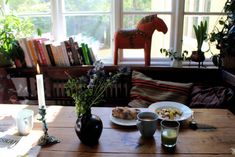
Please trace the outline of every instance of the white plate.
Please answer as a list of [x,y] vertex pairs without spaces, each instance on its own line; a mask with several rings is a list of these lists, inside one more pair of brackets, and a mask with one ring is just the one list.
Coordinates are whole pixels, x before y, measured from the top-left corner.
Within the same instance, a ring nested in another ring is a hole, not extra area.
[[[192,110],[188,107],[184,105],[181,103],[169,101],[160,101],[162,102],[157,102],[152,104],[148,107],[150,111],[154,112],[155,114],[156,109],[171,108],[175,108],[181,111],[182,113],[183,114],[179,117],[177,117],[173,120],[182,121],[188,119],[192,114]],[[165,119],[160,116],[162,115],[158,115],[159,119]],[[169,120],[168,117],[167,119]]]
[[114,123],[118,125],[125,126],[135,126],[136,124],[136,120],[126,120],[118,118],[113,117],[111,112],[110,116],[110,120]]

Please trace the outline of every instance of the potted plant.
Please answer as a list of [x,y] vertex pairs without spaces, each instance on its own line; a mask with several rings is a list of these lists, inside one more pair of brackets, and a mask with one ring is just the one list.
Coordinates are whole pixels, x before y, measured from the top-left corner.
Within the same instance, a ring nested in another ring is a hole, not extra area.
[[201,62],[203,66],[203,61],[205,60],[205,56],[203,50],[202,52],[202,47],[203,43],[207,38],[207,30],[208,26],[207,21],[201,21],[199,25],[193,25],[194,30],[197,42],[197,51],[192,51],[192,53],[191,57],[190,57],[192,61],[199,62],[199,66],[200,68],[200,64]]
[[177,52],[172,50],[171,48],[171,50],[167,50],[163,48],[160,49],[161,54],[163,54],[167,57],[169,57],[172,61],[172,62],[171,66],[174,67],[181,67],[182,65],[182,61],[188,60],[189,58],[187,57],[188,53],[188,51],[184,50],[182,54],[181,52],[181,54]]
[[12,15],[3,15],[0,19],[0,54],[1,60],[0,64],[10,64],[13,60],[18,66],[22,66],[19,64],[25,64],[24,55],[24,53],[17,40],[18,39],[22,37],[27,37],[33,34],[34,30],[34,25],[27,19],[20,19],[19,17]]
[[235,57],[235,44],[234,46],[235,40],[235,24],[234,26],[235,20],[235,1],[233,0],[227,0],[225,3],[223,12],[224,11],[225,12],[227,16],[225,19],[222,17],[215,26],[213,30],[210,34],[210,43],[214,43],[215,41],[216,47],[216,48],[220,50],[220,54],[213,55],[212,60],[215,65],[220,67],[223,66],[226,68],[235,68],[235,61],[234,63]]
[[82,76],[78,78],[72,78],[70,75],[65,87],[67,96],[71,96],[74,101],[75,105],[75,110],[78,116],[75,127],[75,131],[80,140],[85,144],[92,145],[97,143],[102,131],[102,122],[98,116],[91,114],[91,107],[100,103],[104,100],[104,93],[108,87],[112,86],[117,80],[120,76],[126,73],[125,68],[120,69],[115,75],[110,74],[106,74],[104,70],[103,71],[104,66],[101,61],[95,61],[93,69],[89,70],[86,76]]

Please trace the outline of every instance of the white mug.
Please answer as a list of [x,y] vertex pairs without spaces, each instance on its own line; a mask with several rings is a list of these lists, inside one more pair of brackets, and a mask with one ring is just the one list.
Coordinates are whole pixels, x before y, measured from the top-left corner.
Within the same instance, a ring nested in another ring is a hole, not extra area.
[[24,110],[19,111],[16,117],[16,126],[18,130],[18,133],[21,135],[28,135],[32,129],[33,128],[34,112],[32,110],[26,109],[22,109]]

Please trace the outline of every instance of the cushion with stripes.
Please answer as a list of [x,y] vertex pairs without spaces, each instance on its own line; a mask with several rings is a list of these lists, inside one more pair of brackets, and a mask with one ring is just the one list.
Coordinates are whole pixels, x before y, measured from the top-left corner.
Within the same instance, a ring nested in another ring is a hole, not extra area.
[[192,83],[184,83],[165,81],[159,80],[155,80],[147,76],[146,76],[142,73],[133,70],[132,75],[132,86],[130,96],[131,94],[131,100],[132,100],[129,104],[129,106],[136,107],[147,107],[151,104],[155,102],[164,101],[173,101],[181,103],[187,105],[191,91]]

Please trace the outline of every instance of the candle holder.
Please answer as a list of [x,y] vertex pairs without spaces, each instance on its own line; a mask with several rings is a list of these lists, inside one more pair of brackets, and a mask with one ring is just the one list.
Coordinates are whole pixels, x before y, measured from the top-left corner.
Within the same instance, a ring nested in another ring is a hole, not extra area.
[[39,141],[38,145],[42,146],[51,145],[53,144],[60,143],[60,140],[59,140],[55,137],[54,136],[50,136],[47,131],[48,131],[48,124],[47,126],[45,115],[46,117],[46,109],[44,107],[43,105],[42,108],[39,108],[39,113],[41,117],[41,118],[37,120],[42,121],[43,125],[43,127],[44,135],[40,137],[42,138],[39,139]]

